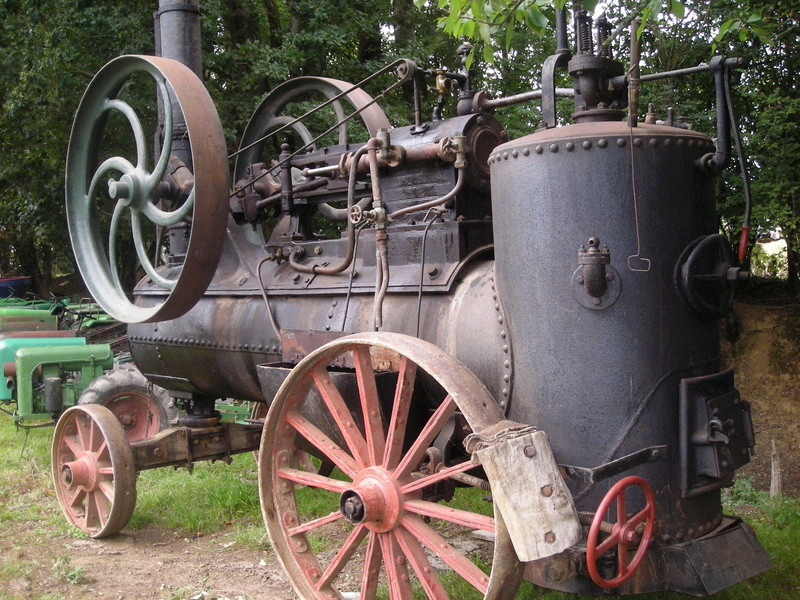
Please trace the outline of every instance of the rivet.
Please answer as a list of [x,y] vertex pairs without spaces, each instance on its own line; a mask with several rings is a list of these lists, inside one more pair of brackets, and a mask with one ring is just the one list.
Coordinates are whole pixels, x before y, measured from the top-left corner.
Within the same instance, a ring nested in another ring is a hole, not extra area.
[[508,390],[507,388],[503,388],[501,393],[502,393],[503,396],[507,396],[508,394]]
[[507,160],[509,155],[508,156],[508,152],[503,152],[502,157],[505,160]]
[[548,543],[554,543],[556,540],[556,535],[552,532],[547,532],[545,535],[545,541]]
[[510,367],[510,363],[507,359],[505,362],[504,360],[504,367],[505,369],[509,369]]
[[565,147],[567,151],[571,151],[574,150],[574,143],[570,141],[565,144]]
[[329,318],[333,318],[333,313],[331,312],[328,313],[328,318],[331,319]]
[[508,353],[509,348],[508,345],[504,344],[502,347],[502,349],[504,353]]
[[506,331],[505,330],[501,330],[500,334],[501,338],[505,339],[507,335]]
[[513,158],[517,158],[518,156],[518,151],[517,149],[513,149],[511,153],[511,155]]
[[500,306],[499,304],[495,304],[495,308],[498,312],[500,310]]
[[642,139],[637,137],[633,141],[633,145],[638,148],[642,146],[643,142],[643,140]]
[[587,150],[591,149],[592,145],[592,142],[588,140],[584,140],[582,143],[582,147]]
[[525,455],[525,456],[530,458],[535,457],[537,453],[536,449],[534,445],[527,445],[529,446],[525,446],[523,451]]
[[[680,137],[677,141],[677,146],[681,147],[685,145],[685,140],[681,138]],[[677,535],[676,536],[677,538]]]
[[592,300],[593,305],[598,306],[601,304],[601,299],[599,298],[594,297]]
[[549,497],[552,496],[553,491],[552,486],[548,484],[549,485],[542,486],[540,490],[541,494],[545,497]]
[[334,307],[338,306],[338,300],[334,300],[332,303],[333,308]]
[[542,154],[543,150],[543,148],[541,145],[537,145],[534,150],[538,154]]
[[325,325],[325,329],[326,331],[330,331],[331,328],[330,325]]
[[501,316],[500,315],[497,319],[498,323],[501,324],[503,323],[503,317]]
[[503,377],[504,382],[508,383],[510,378],[508,374],[505,374]]
[[656,148],[658,145],[658,139],[656,138],[651,138],[648,142],[651,148]]
[[626,144],[626,140],[623,138],[618,138],[616,141],[617,146],[620,147],[624,147]]
[[559,146],[558,148],[558,144],[554,143],[553,143],[549,145],[549,150],[554,153],[558,152]]
[[263,345],[258,345],[256,349],[258,350],[256,351],[262,351],[263,349]]
[[[663,142],[664,147],[668,147],[671,146],[672,142],[673,141],[669,138],[665,138]],[[670,536],[665,536],[668,537]]]
[[606,147],[608,143],[606,139],[605,138],[601,138],[597,143],[598,147],[603,148],[605,148]]
[[529,147],[525,147],[522,152],[523,156],[527,156],[526,157],[530,155],[530,149]]
[[695,145],[695,141],[690,139],[687,143],[688,147],[693,147]]

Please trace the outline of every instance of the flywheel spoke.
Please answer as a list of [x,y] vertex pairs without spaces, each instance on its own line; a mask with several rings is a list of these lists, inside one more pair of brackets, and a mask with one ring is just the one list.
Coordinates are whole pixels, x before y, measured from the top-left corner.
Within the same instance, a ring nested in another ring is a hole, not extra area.
[[131,212],[131,224],[134,244],[139,261],[142,267],[154,283],[165,289],[173,290],[177,282],[176,280],[169,280],[157,273],[150,260],[144,247],[143,234],[141,229],[140,214],[138,210],[134,209]]
[[146,184],[147,191],[150,192],[161,180],[166,170],[172,146],[172,139],[173,117],[172,104],[165,79],[160,75],[153,78],[157,81],[157,86],[163,109],[164,125],[162,131],[165,132],[159,157],[155,165],[152,173],[147,177]]
[[137,169],[146,169],[147,153],[147,148],[145,140],[145,135],[140,121],[136,113],[130,105],[123,101],[118,99],[110,99],[106,101],[106,108],[116,110],[123,114],[128,120],[132,130],[136,144],[137,162]]

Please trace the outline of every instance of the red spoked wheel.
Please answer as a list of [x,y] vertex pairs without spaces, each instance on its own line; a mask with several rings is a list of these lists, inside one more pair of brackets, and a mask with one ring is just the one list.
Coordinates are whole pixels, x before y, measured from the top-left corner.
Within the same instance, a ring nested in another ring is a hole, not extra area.
[[[488,594],[490,576],[467,556],[463,544],[454,540],[468,539],[472,529],[495,531],[494,517],[424,500],[423,490],[476,467],[469,459],[425,475],[419,470],[427,451],[454,414],[467,389],[486,403],[495,403],[480,381],[462,364],[429,343],[405,335],[381,333],[349,336],[331,343],[310,354],[290,374],[275,397],[266,420],[260,451],[259,480],[262,511],[272,543],[298,595],[304,600],[341,599],[346,592],[358,592],[360,600],[372,600],[385,593],[390,600],[408,600],[418,596],[439,600],[449,598],[447,587],[453,579],[462,579],[477,590],[476,595],[499,598]],[[293,466],[296,451],[312,445],[315,453],[339,468],[331,477],[303,471]],[[440,385],[441,404],[420,418],[420,409],[412,400],[416,384],[428,385],[431,380]],[[357,389],[352,398],[342,394],[331,377],[328,364],[353,364]],[[392,394],[379,394],[374,367],[377,363],[383,371],[397,373]],[[309,516],[304,509],[311,503],[318,507],[322,499],[324,508]],[[315,392],[320,396],[319,406],[308,406]],[[508,545],[498,562],[509,563]],[[502,597],[512,597],[516,591],[505,588]]]
[[132,452],[120,423],[111,411],[101,405],[76,405],[64,412],[57,423],[52,444],[52,472],[56,495],[60,506],[68,521],[94,538],[102,538],[119,532],[127,523],[135,507],[136,495],[136,474]]
[[[629,476],[616,483],[608,492],[600,503],[589,530],[586,546],[586,557],[587,567],[591,578],[596,585],[603,588],[617,587],[630,578],[641,563],[650,543],[655,522],[655,498],[650,486],[643,478],[636,476]],[[596,562],[599,557],[615,547],[617,551],[617,575],[610,579],[606,579],[599,573]],[[645,507],[630,518],[627,514],[626,501],[626,492],[632,487],[640,487],[645,499]],[[603,528],[603,518],[615,501],[617,520],[612,526],[607,538],[599,543],[599,534]],[[635,546],[634,556],[629,560],[629,551]]]

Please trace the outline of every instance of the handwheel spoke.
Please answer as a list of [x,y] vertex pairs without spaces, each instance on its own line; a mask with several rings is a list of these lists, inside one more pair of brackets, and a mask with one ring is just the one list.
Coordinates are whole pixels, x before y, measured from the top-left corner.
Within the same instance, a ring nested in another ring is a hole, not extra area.
[[420,463],[431,443],[455,412],[456,406],[452,397],[448,395],[433,414],[394,472],[395,477],[399,479],[406,475]]
[[321,589],[331,584],[341,572],[350,560],[364,538],[370,531],[362,525],[357,525],[351,532],[340,549],[334,557],[319,580],[316,584],[317,589]]
[[624,490],[616,497],[617,507],[617,517],[616,521],[618,526],[622,526],[628,521],[627,516],[626,503],[625,492]]
[[389,587],[389,596],[390,600],[413,600],[413,593],[406,564],[402,559],[403,554],[399,547],[395,538],[391,533],[382,533],[379,538],[384,559]]
[[110,99],[106,101],[106,109],[115,109],[124,115],[129,122],[135,139],[137,156],[137,169],[146,169],[147,149],[145,139],[145,135],[139,119],[132,107],[124,101],[117,99]]
[[371,359],[369,347],[359,346],[353,350],[353,355],[363,417],[367,448],[370,464],[375,465],[380,464],[384,455],[385,442],[380,407],[380,401]]
[[356,461],[362,467],[367,467],[369,454],[367,450],[366,441],[357,427],[347,406],[325,367],[321,365],[312,371],[312,377],[320,395],[335,421]]
[[360,467],[356,463],[355,459],[347,453],[323,432],[309,421],[296,412],[292,412],[286,415],[286,421],[308,441],[316,447],[329,459],[347,475],[353,478]]
[[423,522],[421,517],[413,515],[407,515],[402,518],[402,525],[411,532],[414,537],[418,539],[464,579],[484,595],[488,587],[488,576],[478,567],[452,546],[432,528]]
[[156,284],[165,289],[173,290],[176,284],[176,280],[168,280],[157,273],[150,260],[144,247],[142,231],[141,232],[140,213],[136,209],[131,210],[131,221],[134,245],[136,250],[139,261],[146,273],[152,280]]
[[432,475],[424,476],[405,485],[401,489],[402,493],[407,494],[429,486],[441,481],[449,478],[456,474],[470,470],[478,466],[469,460],[462,463],[443,469]]
[[395,467],[400,458],[405,437],[407,422],[416,375],[417,365],[410,361],[407,357],[403,357],[399,368],[397,384],[394,397],[383,462],[384,468],[391,468]]
[[617,552],[617,564],[618,576],[622,577],[626,575],[628,571],[629,560],[628,557],[628,548],[626,543],[623,542],[618,545]]
[[620,539],[618,533],[613,533],[601,543],[597,545],[596,553],[598,557],[611,549],[619,543]]
[[295,527],[289,529],[289,535],[293,536],[304,533],[336,521],[342,517],[341,512],[337,510],[323,517],[318,518]]
[[645,508],[635,515],[628,520],[628,525],[630,528],[634,528],[641,523],[646,521],[648,517],[652,512],[650,506],[645,507]]
[[437,575],[430,563],[424,551],[415,538],[405,529],[401,527],[394,530],[394,534],[402,550],[405,554],[429,599],[436,600],[449,600],[449,597]]
[[494,531],[494,519],[487,516],[428,501],[411,499],[404,502],[404,507],[407,511],[475,529],[487,531]]
[[350,487],[347,482],[341,481],[316,474],[292,468],[282,468],[277,473],[280,478],[311,487],[322,489],[338,493],[342,493]]
[[361,591],[360,600],[375,600],[376,596],[382,560],[382,552],[378,533],[371,532],[369,536],[364,562],[364,569],[362,579],[360,593]]

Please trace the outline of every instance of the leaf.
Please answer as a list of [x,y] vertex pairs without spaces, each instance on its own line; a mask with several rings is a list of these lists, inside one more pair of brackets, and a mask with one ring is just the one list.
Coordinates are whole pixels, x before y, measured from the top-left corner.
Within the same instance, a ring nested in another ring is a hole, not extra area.
[[510,49],[513,39],[514,28],[513,24],[509,24],[506,28],[505,35],[505,41],[504,39],[506,49]]
[[734,28],[734,24],[740,22],[736,19],[729,19],[722,24],[718,33],[714,38],[716,42],[721,41],[725,36],[728,31],[732,29],[738,29],[738,26]]
[[685,5],[681,2],[677,0],[671,0],[670,7],[670,13],[675,16],[681,19],[685,17]]

